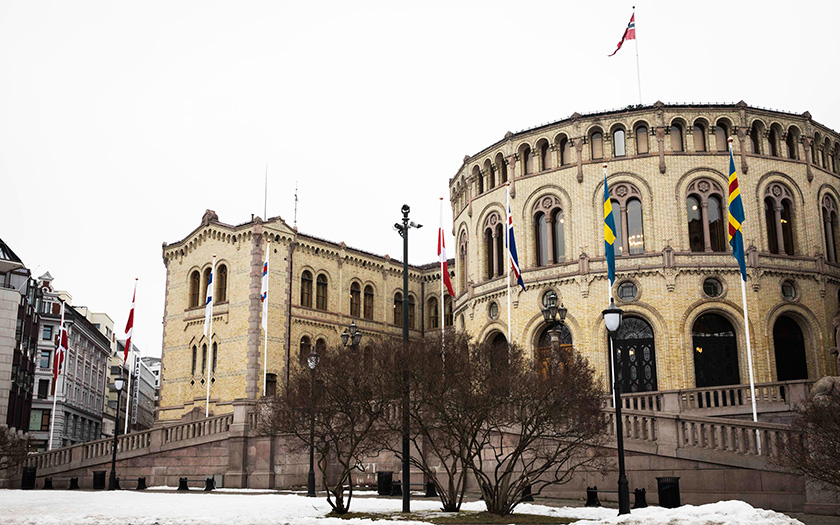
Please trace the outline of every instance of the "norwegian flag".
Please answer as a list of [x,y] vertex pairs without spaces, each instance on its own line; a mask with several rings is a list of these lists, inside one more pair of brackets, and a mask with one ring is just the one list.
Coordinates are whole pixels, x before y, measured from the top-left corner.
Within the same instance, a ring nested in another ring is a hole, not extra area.
[[511,270],[522,289],[524,292],[526,289],[521,275],[515,242],[512,217],[510,205],[510,188],[508,185],[507,190],[507,225],[508,251],[510,260]]
[[206,297],[204,331],[204,335],[207,336],[209,328],[212,322],[212,315],[214,303],[213,300],[213,282],[215,270],[216,257],[214,253],[212,262],[211,271],[207,284]]
[[267,296],[269,289],[268,271],[269,265],[270,241],[266,240],[266,247],[265,260],[263,268],[262,279],[261,296],[260,296],[262,304],[262,316],[261,323],[263,330],[267,331],[267,323],[268,309]]
[[438,235],[438,255],[440,263],[442,279],[446,290],[450,296],[454,298],[455,296],[452,285],[448,268],[448,264],[445,246],[445,238],[442,220],[442,210],[441,213],[441,222]]
[[612,54],[608,55],[609,57],[614,56],[617,52],[622,47],[624,42],[630,40],[635,40],[636,36],[635,31],[635,13],[633,13],[626,29],[621,39],[617,45],[616,50]]
[[54,359],[53,372],[53,379],[51,391],[51,395],[55,395],[56,384],[59,376],[63,370],[63,364],[68,348],[68,340],[67,331],[65,323],[65,304],[62,300],[61,305],[61,311],[60,330],[57,338],[57,342]]
[[134,315],[136,295],[137,280],[136,278],[135,285],[131,307],[125,330],[126,335],[127,337],[124,350],[124,364],[126,363],[127,359],[131,346],[131,340],[133,333]]

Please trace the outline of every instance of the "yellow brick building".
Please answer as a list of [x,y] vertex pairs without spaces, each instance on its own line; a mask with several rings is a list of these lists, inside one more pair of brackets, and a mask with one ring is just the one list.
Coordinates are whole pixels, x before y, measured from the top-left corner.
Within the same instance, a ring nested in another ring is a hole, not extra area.
[[[627,318],[619,334],[623,383],[628,390],[670,389],[748,382],[739,272],[726,240],[728,137],[732,138],[745,212],[750,330],[757,382],[838,374],[833,354],[840,320],[840,235],[837,220],[840,197],[840,136],[804,115],[733,105],[655,105],[579,116],[506,136],[465,161],[450,182],[456,257],[450,268],[457,297],[448,303],[443,318],[478,339],[513,340],[542,357],[547,327],[540,314],[546,292],[554,291],[569,310],[562,338],[588,357],[604,379],[609,378],[606,333],[601,313],[609,301],[602,228],[604,162],[619,233],[616,283],[612,291]],[[278,218],[228,226],[208,209],[200,226],[179,242],[162,246],[167,273],[160,419],[177,419],[193,409],[203,409],[209,379],[212,413],[230,412],[233,399],[264,395],[260,291],[265,246],[270,250],[268,370],[270,393],[315,345],[338,345],[340,333],[353,321],[370,337],[398,335],[402,264],[396,261],[297,232]],[[440,329],[438,264],[410,268],[411,337],[422,337]],[[505,186],[507,182],[526,292],[513,286],[509,329],[504,250]],[[213,254],[217,258],[213,340],[204,337],[204,292]],[[215,370],[203,348],[216,344]]]

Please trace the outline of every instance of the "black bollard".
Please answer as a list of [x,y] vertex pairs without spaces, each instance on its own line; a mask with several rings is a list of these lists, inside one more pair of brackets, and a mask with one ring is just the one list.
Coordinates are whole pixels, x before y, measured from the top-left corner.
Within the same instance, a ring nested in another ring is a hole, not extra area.
[[211,491],[215,489],[215,482],[214,478],[210,477],[209,477],[205,479],[205,484],[204,491],[207,492]]
[[392,485],[392,490],[391,495],[394,496],[402,496],[403,494],[402,489],[402,485],[401,481],[394,481]]
[[136,490],[147,490],[146,479],[145,477],[138,477],[137,485]]
[[121,490],[120,483],[120,479],[121,478],[117,477],[115,479],[115,490]]
[[75,490],[79,489],[78,478],[74,477],[70,479],[69,489],[67,490]]
[[639,508],[646,508],[648,505],[646,501],[646,489],[642,488],[643,489],[634,489],[634,497],[635,501],[633,507],[634,509]]
[[596,485],[592,487],[586,487],[587,497],[585,505],[587,507],[602,507],[601,503],[598,497],[598,490]]
[[426,484],[426,491],[424,497],[437,497],[436,487],[434,483],[431,481],[427,481]]
[[188,482],[188,478],[179,478],[179,485],[177,491],[189,491]]
[[43,489],[46,490],[52,490],[53,488],[52,478],[47,476],[44,480],[44,484]]
[[532,484],[528,483],[523,490],[522,499],[521,501],[526,502],[532,502],[535,500],[534,499],[531,492],[531,485]]

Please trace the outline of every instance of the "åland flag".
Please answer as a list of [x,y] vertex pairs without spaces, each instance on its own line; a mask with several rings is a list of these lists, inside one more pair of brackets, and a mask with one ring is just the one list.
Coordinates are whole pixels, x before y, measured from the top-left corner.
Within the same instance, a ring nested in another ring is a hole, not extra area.
[[742,280],[746,282],[746,276],[745,255],[742,225],[745,219],[745,215],[739,188],[732,150],[730,146],[729,190],[729,203],[728,207],[729,213],[728,238],[729,242],[732,247],[734,256],[738,262]]
[[608,275],[611,286],[615,282],[615,254],[614,243],[616,239],[615,233],[616,229],[614,218],[613,216],[606,175],[606,165],[604,165],[604,228],[605,250],[606,258],[608,266]]
[[508,185],[507,190],[507,224],[508,250],[511,268],[512,271],[519,285],[521,286],[524,292],[526,289],[521,274],[518,262],[518,258],[514,236],[513,223],[510,205],[510,188]]

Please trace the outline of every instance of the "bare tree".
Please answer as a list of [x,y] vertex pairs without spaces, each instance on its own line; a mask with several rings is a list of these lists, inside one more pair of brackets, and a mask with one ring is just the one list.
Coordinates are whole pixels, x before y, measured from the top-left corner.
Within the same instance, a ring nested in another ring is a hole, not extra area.
[[811,390],[818,394],[797,409],[797,416],[790,427],[793,431],[785,446],[780,447],[774,462],[794,472],[832,486],[840,488],[840,381],[832,377],[820,379]]
[[[313,445],[318,455],[318,465],[329,504],[337,514],[348,512],[353,493],[352,472],[363,469],[363,459],[378,454],[382,440],[378,434],[385,431],[382,423],[392,405],[393,393],[388,389],[398,384],[393,374],[395,364],[391,344],[374,342],[361,350],[338,347],[324,352],[315,371],[317,379],[313,403],[311,371],[305,367],[292,372],[288,389],[280,396],[266,401],[260,408],[258,418],[258,429],[263,435],[290,434],[296,437],[302,451]],[[310,423],[314,415],[314,442],[310,440]]]
[[25,461],[28,454],[28,438],[19,435],[7,426],[0,426],[0,471],[16,468]]

